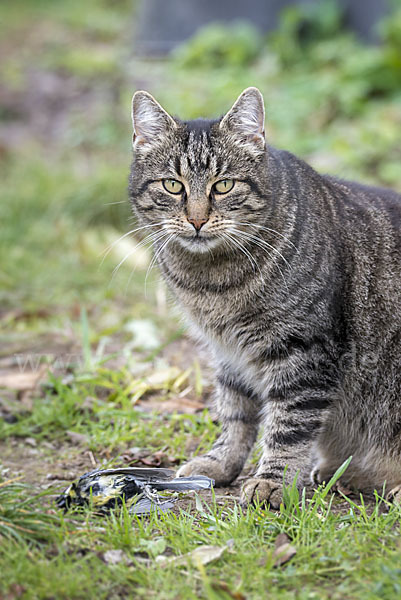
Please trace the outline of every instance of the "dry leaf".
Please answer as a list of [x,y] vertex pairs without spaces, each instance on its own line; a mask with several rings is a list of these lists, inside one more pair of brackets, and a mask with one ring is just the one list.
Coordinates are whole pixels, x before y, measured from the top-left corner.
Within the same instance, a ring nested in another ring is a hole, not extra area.
[[31,447],[37,447],[37,443],[36,439],[30,437],[26,437],[24,440],[25,444]]
[[159,561],[164,565],[173,563],[176,565],[186,565],[189,561],[195,565],[206,565],[220,558],[226,549],[226,546],[213,546],[205,545],[197,548],[191,552],[177,557],[168,558],[160,557]]
[[333,489],[338,493],[346,495],[344,496],[348,496],[352,495],[352,489],[341,482],[341,480],[338,480],[333,487]]
[[162,451],[156,451],[155,453],[147,455],[139,460],[138,462],[140,462],[146,466],[156,467],[165,466],[169,466],[170,462],[168,457],[166,453]]
[[199,401],[186,398],[173,398],[166,400],[159,400],[153,399],[141,401],[139,404],[144,410],[165,413],[173,413],[175,412],[185,414],[194,414],[204,409],[205,407],[204,403]]
[[20,404],[23,409],[29,412],[32,412],[33,408],[33,398],[32,398],[34,390],[32,389],[27,389],[29,390],[18,391],[17,398]]
[[205,565],[220,558],[226,549],[225,545],[224,547],[215,546],[209,546],[205,545],[197,548],[188,555],[193,563],[198,564]]
[[118,564],[122,562],[126,563],[128,562],[128,558],[127,557],[121,549],[115,549],[113,550],[109,550],[103,553],[102,557],[104,561],[107,564],[113,565]]
[[246,597],[240,592],[234,592],[229,588],[228,584],[222,581],[217,581],[219,582],[211,582],[211,587],[218,592],[222,591],[231,598],[235,600],[246,600]]
[[287,563],[296,553],[295,547],[290,544],[290,540],[285,533],[280,533],[277,537],[275,541],[275,548],[273,553],[274,563],[273,567],[278,567],[283,565]]
[[0,373],[0,388],[3,387],[19,391],[22,391],[34,389],[46,374],[49,367],[44,363],[38,371],[23,372],[9,371],[11,372]]
[[72,431],[66,431],[66,433],[68,437],[71,441],[72,442],[76,444],[80,444],[87,445],[88,443],[88,439],[87,435],[80,433]]
[[146,466],[157,467],[167,467],[180,462],[179,458],[172,455],[168,455],[165,451],[161,450],[149,454],[149,449],[143,448],[132,448],[122,455],[123,460],[131,466],[134,466],[142,464]]
[[147,382],[151,388],[163,387],[167,385],[171,385],[179,376],[181,372],[179,368],[175,366],[164,368],[158,370],[154,370],[146,379]]

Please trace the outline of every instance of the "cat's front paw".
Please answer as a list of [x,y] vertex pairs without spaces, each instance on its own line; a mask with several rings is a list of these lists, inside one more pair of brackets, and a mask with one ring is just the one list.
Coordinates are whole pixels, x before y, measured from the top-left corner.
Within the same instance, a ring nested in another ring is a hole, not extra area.
[[197,457],[180,467],[177,473],[177,477],[183,477],[199,475],[203,475],[215,480],[215,487],[223,487],[229,485],[235,477],[232,477],[228,472],[224,470],[224,465],[216,459],[207,457]]
[[327,484],[330,480],[334,474],[336,470],[332,465],[328,463],[324,460],[318,460],[313,466],[310,473],[310,483],[315,486],[325,483]]
[[276,481],[270,479],[256,478],[257,477],[248,479],[244,484],[241,493],[240,503],[244,506],[258,502],[261,504],[268,504],[274,509],[279,508],[283,498],[282,482]]
[[324,480],[323,480],[319,465],[315,465],[312,469],[310,473],[310,483],[315,486],[319,486],[319,484],[323,483]]
[[[330,480],[334,473],[328,471],[324,472],[317,466],[311,470],[310,476],[311,484],[315,486],[319,486],[321,484],[327,484]],[[351,487],[341,479],[338,479],[332,487],[332,491],[347,496],[351,495],[353,491]]]
[[389,491],[386,496],[386,500],[397,504],[401,504],[401,485],[398,485]]

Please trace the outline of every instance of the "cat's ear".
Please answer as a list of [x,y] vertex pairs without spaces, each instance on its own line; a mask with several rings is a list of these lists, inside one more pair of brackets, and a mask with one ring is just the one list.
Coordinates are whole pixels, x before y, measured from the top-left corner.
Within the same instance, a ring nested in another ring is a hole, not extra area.
[[245,144],[250,149],[258,153],[265,148],[265,140],[264,123],[265,115],[263,98],[261,93],[256,87],[249,87],[243,91],[227,114],[223,117],[220,123],[220,129],[228,131],[233,134],[241,144]]
[[177,126],[174,120],[148,92],[142,91],[138,91],[133,95],[132,106],[133,138],[133,144],[134,148],[141,147],[146,148],[161,142],[169,131],[173,131]]

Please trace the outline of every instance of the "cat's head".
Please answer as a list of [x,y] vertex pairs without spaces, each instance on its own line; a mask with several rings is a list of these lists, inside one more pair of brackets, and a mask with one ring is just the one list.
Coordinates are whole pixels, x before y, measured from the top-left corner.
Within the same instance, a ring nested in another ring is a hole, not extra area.
[[134,209],[153,241],[160,242],[171,240],[191,252],[202,253],[218,247],[233,246],[240,231],[246,231],[255,227],[265,206],[266,148],[264,133],[264,107],[262,95],[257,88],[248,88],[239,97],[227,114],[220,119],[211,121],[200,119],[185,122],[170,116],[151,95],[143,91],[135,92],[132,113],[134,133],[133,140],[134,158],[130,184],[130,194]]

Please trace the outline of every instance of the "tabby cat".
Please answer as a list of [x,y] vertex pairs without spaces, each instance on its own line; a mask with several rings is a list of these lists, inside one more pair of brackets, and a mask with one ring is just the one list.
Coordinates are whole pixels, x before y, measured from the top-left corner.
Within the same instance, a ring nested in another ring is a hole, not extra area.
[[299,472],[298,483],[303,486],[310,476],[314,482],[326,481],[349,456],[353,457],[341,483],[365,493],[385,489],[395,498],[401,484],[401,195],[320,174],[294,155],[265,144],[263,95],[256,88],[247,88],[221,119],[182,121],[169,115],[150,94],[139,90],[133,97],[134,155],[129,190],[134,211],[155,247],[155,258],[192,332],[206,344],[216,371],[216,406],[223,431],[209,452],[188,462],[178,471],[181,476],[201,474],[214,478],[218,487],[232,482],[240,473],[262,425],[262,456],[256,474],[244,483],[241,502],[267,501],[275,508],[281,501],[284,468],[288,482]]

